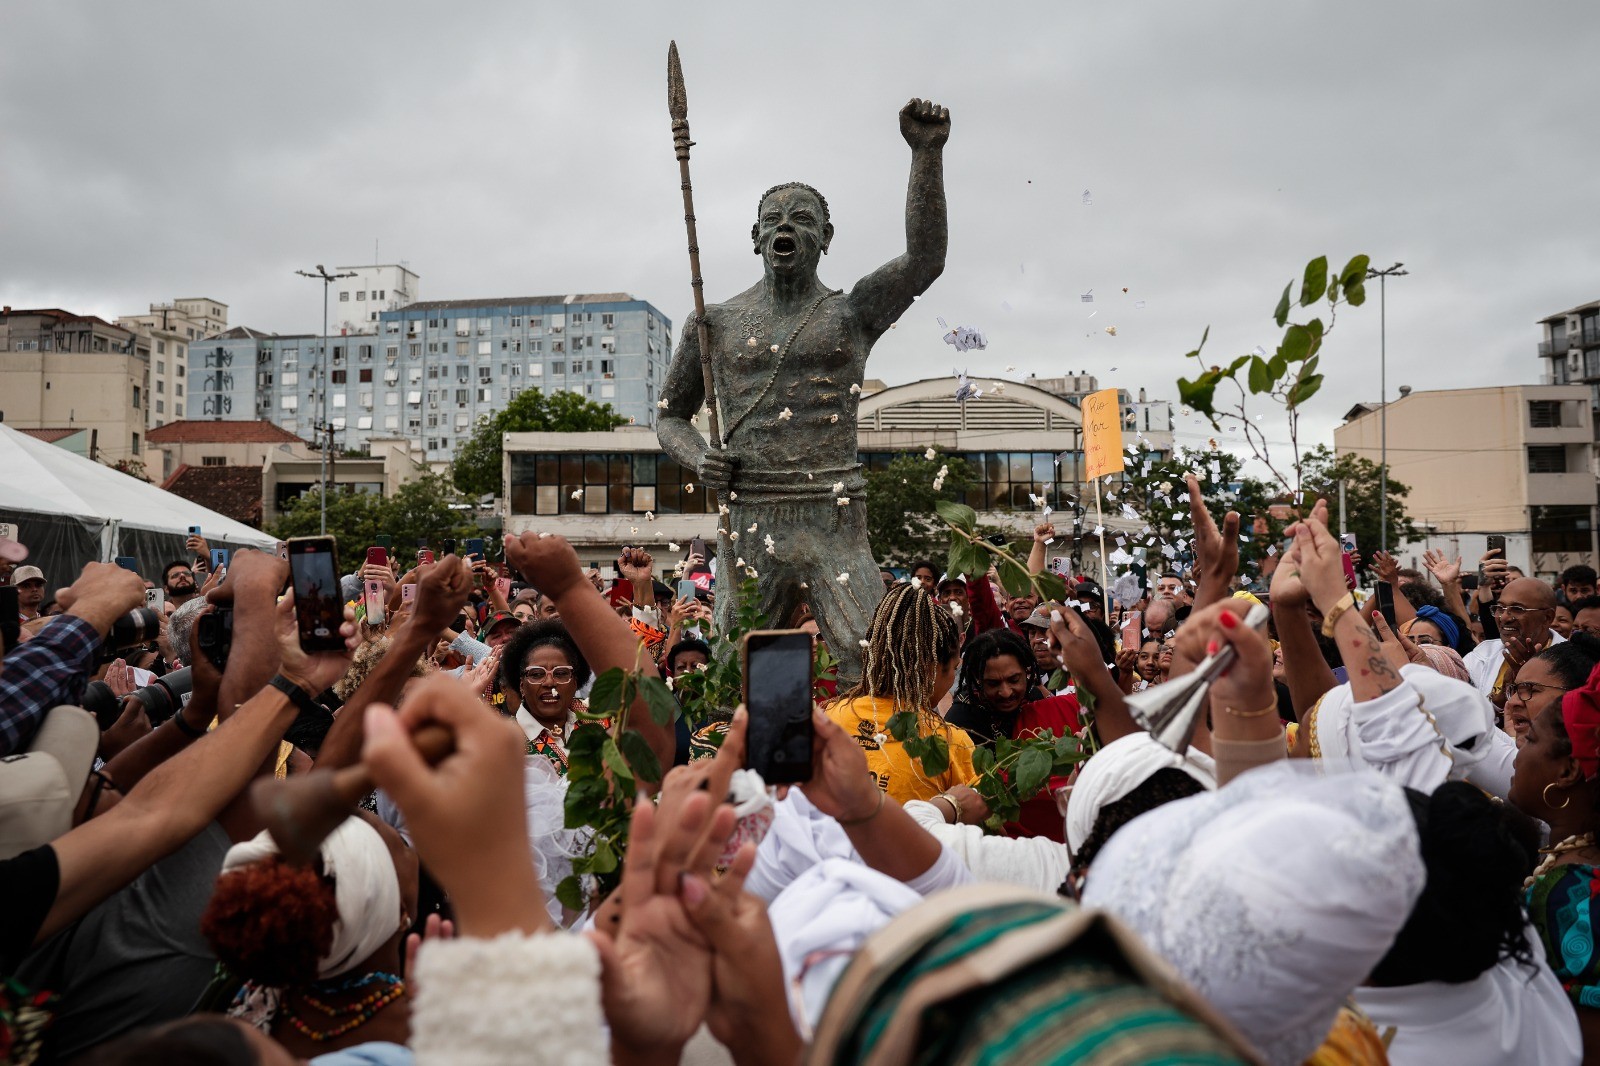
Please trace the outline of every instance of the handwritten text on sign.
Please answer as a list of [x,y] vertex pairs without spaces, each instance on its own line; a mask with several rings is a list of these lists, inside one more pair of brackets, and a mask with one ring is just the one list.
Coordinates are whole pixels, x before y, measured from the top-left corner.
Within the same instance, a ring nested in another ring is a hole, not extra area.
[[1125,469],[1123,450],[1120,408],[1117,389],[1106,389],[1085,396],[1081,407],[1084,431],[1084,446],[1087,478],[1093,479]]

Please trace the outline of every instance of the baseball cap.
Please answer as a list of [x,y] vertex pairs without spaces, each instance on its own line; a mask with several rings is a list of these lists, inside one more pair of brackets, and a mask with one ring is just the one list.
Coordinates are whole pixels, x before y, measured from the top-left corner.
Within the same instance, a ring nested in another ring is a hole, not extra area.
[[480,635],[486,635],[493,631],[497,626],[503,623],[508,623],[515,627],[520,627],[523,623],[512,614],[504,612],[494,612],[481,628]]
[[45,575],[39,567],[31,565],[25,565],[16,568],[12,575],[12,585],[19,585],[29,580],[45,581]]
[[72,814],[92,768],[101,735],[95,718],[79,707],[58,706],[47,713],[26,752],[0,759],[0,861],[56,840],[72,828]]

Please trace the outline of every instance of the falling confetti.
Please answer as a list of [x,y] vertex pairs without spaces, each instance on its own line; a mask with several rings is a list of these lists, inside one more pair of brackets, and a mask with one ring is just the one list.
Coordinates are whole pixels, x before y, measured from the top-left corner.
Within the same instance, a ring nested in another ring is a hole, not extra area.
[[851,502],[850,496],[841,496],[836,498],[836,504],[841,507],[849,506]]
[[668,401],[666,398],[662,398],[657,404],[658,408],[663,409],[667,409],[668,405]]
[[686,483],[684,488],[684,492],[692,494],[694,491],[694,487],[693,483]]
[[757,532],[758,528],[758,523],[753,523],[748,527],[747,532],[752,533]]
[[646,522],[655,522],[655,515],[653,511],[647,511],[645,514]]
[[1109,335],[1113,336],[1117,335],[1117,326],[1107,326],[1104,331]]
[[1082,195],[1082,203],[1087,206],[1091,206],[1093,203],[1093,199],[1090,190],[1086,189]]
[[858,384],[852,384],[849,389],[849,392],[853,395],[859,395],[861,392],[861,386]]
[[836,581],[841,584],[847,584],[849,580],[849,576],[848,572],[842,572],[837,576]]
[[837,423],[839,419],[839,415],[835,413],[829,417],[829,423],[832,424]]
[[793,415],[792,410],[786,406],[779,414],[779,421],[787,421],[791,419]]
[[581,500],[583,496],[582,489],[572,491],[571,495],[571,499],[576,500]]
[[667,546],[669,551],[676,552],[680,550],[680,545],[675,542],[669,542]]
[[1091,288],[1080,295],[1080,301],[1083,303],[1093,303],[1094,301],[1093,292]]
[[957,351],[964,352],[971,350],[984,350],[987,345],[987,336],[980,330],[972,327],[962,326],[957,326],[945,333],[943,337],[944,342],[955,347]]
[[1135,304],[1135,308],[1141,310],[1145,308],[1146,304],[1145,300],[1138,300]]

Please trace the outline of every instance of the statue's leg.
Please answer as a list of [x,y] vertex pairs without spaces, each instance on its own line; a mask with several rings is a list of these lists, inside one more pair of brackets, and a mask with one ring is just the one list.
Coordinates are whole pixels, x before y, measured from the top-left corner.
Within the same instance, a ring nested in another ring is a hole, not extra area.
[[[809,568],[809,600],[823,638],[838,661],[841,691],[861,676],[861,640],[865,638],[874,613],[884,593],[878,565],[872,554],[867,534],[865,506],[858,501],[847,508],[829,507],[826,540],[812,556],[815,564]],[[849,574],[846,582],[838,581],[840,573]]]
[[[726,519],[729,528],[746,531],[737,545],[724,538],[718,552],[715,619],[719,634],[729,632],[736,620],[737,603],[746,573],[736,565],[739,558],[757,569],[756,600],[760,616],[758,628],[782,628],[804,597],[801,584],[808,579],[802,568],[788,561],[768,555],[762,550],[761,538],[767,529],[780,528],[788,518],[787,508],[776,505],[741,505],[734,502]],[[750,524],[757,525],[757,534],[748,534]]]

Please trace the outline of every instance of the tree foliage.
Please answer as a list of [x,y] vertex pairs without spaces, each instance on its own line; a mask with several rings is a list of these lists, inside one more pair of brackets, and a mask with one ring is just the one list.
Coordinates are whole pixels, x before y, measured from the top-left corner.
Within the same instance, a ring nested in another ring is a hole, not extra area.
[[[328,495],[327,531],[337,538],[342,565],[349,571],[359,562],[356,554],[375,543],[378,534],[390,535],[403,560],[421,538],[435,545],[442,539],[481,535],[481,531],[472,518],[472,507],[443,476],[430,474],[404,484],[390,497],[340,488]],[[294,500],[268,531],[280,539],[319,534],[321,495],[320,489],[315,489]]]
[[[1355,535],[1363,570],[1367,569],[1381,542],[1380,502],[1382,466],[1368,458],[1353,454],[1335,455],[1327,445],[1320,445],[1304,455],[1304,493],[1309,498],[1323,497],[1328,501],[1330,517],[1336,525],[1338,518],[1339,482],[1344,482],[1346,529]],[[1405,507],[1409,486],[1396,480],[1391,473],[1387,483],[1387,542],[1391,553],[1419,535]]]
[[502,487],[502,438],[506,432],[563,432],[608,431],[627,422],[608,404],[594,403],[573,392],[546,393],[530,388],[519,394],[501,411],[481,417],[470,438],[458,446],[451,473],[454,485],[462,492],[475,498],[499,494]]
[[932,460],[925,453],[897,455],[884,470],[866,472],[867,514],[872,550],[880,563],[906,567],[918,558],[940,558],[948,545],[948,529],[935,513],[939,501],[957,502],[974,483],[966,461],[936,453]]

